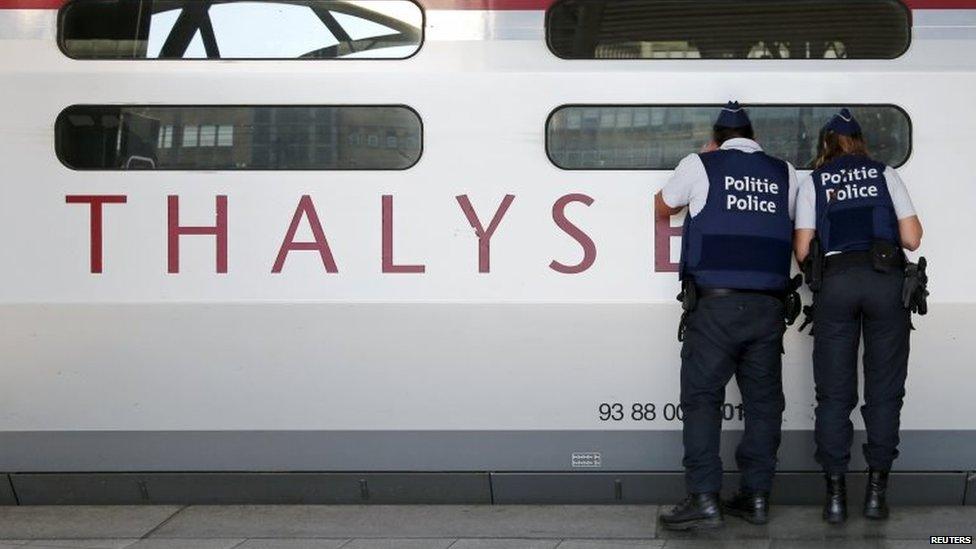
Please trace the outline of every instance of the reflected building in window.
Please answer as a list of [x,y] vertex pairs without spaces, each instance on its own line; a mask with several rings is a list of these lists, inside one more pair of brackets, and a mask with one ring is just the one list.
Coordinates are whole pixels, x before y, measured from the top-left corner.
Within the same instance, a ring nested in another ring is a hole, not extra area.
[[421,123],[416,113],[404,106],[374,106],[150,107],[75,106],[65,110],[57,122],[57,144],[59,156],[70,167],[79,169],[256,170],[394,170],[410,168],[420,158],[422,144]]
[[889,59],[898,57],[906,51],[911,40],[911,11],[898,0],[658,0],[558,0],[547,12],[546,29],[549,48],[559,57],[569,59]]
[[[663,106],[569,106],[558,109],[552,114],[547,130],[547,150],[554,164],[565,169],[673,170],[684,156],[697,152],[710,141],[715,117],[720,106]],[[764,105],[749,108],[757,139],[768,153],[786,160],[801,169],[809,167],[815,158],[820,128],[842,106]],[[911,124],[905,112],[891,105],[851,107],[862,126],[872,154],[880,161],[899,167],[907,160],[911,145]]]
[[229,2],[221,0],[72,0],[61,9],[58,38],[62,51],[73,59],[342,59],[404,59],[416,53],[423,40],[423,11],[417,3],[409,0],[250,0],[242,2]]

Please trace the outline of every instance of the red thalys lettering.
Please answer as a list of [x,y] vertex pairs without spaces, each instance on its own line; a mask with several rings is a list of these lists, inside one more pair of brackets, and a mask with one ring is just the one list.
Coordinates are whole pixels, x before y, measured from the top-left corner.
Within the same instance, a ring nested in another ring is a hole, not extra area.
[[[209,236],[215,238],[215,272],[222,275],[229,272],[228,247],[229,204],[227,195],[215,196],[215,216],[213,225],[183,225],[180,218],[180,196],[172,195],[167,197],[167,273],[180,274],[180,238],[190,236]],[[314,202],[308,194],[300,198],[271,270],[273,274],[283,273],[289,253],[305,251],[318,252],[326,274],[337,274],[339,270]],[[584,194],[569,194],[557,199],[552,208],[552,218],[556,226],[579,244],[584,254],[578,263],[569,265],[553,259],[548,267],[557,272],[570,275],[586,272],[596,263],[598,247],[591,237],[568,218],[566,212],[568,206],[576,202],[591,207],[596,200]],[[104,205],[123,205],[128,203],[127,195],[66,195],[66,204],[88,204],[89,211],[90,273],[101,274],[104,268],[103,235]],[[490,273],[490,242],[517,197],[509,194],[504,196],[486,228],[467,195],[455,197],[462,212],[478,238],[478,273]],[[394,200],[392,195],[382,195],[381,199],[382,225],[381,272],[391,274],[425,274],[425,264],[397,264],[394,253]],[[681,228],[672,226],[669,219],[657,219],[654,225],[655,259],[655,272],[675,272],[678,266],[671,260],[671,239],[681,234]],[[296,242],[296,236],[304,222],[311,230],[313,241]]]

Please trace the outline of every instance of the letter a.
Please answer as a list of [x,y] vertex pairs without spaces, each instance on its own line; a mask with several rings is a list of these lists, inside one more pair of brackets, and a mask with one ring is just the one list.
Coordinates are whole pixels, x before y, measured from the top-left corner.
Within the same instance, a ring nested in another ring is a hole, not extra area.
[[[318,251],[327,273],[337,274],[338,270],[313,202],[309,195],[303,195],[300,201],[279,251],[272,273],[277,274],[281,273],[289,252],[294,251]],[[302,221],[306,216],[315,242],[295,242],[295,237]]]

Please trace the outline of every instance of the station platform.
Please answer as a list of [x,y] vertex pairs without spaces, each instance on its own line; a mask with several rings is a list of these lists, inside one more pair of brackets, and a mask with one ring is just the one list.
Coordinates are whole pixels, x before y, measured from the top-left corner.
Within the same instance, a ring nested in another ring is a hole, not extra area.
[[855,516],[845,526],[833,527],[822,523],[816,506],[775,506],[771,522],[765,526],[754,526],[728,516],[725,528],[694,533],[671,533],[657,527],[657,515],[667,507],[646,505],[511,505],[340,505],[330,506],[283,505],[277,506],[27,506],[0,507],[0,549],[39,547],[102,549],[540,549],[729,548],[742,549],[819,548],[842,549],[902,549],[930,546],[930,536],[976,536],[976,506],[897,507],[887,522],[870,522]]

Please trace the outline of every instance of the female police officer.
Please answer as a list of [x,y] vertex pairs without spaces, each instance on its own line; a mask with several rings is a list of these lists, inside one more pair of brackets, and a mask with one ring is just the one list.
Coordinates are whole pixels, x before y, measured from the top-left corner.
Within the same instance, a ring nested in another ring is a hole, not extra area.
[[864,339],[865,404],[861,409],[867,433],[863,451],[870,469],[863,515],[876,520],[889,516],[885,498],[888,472],[898,453],[899,419],[905,388],[909,350],[910,313],[902,304],[905,257],[902,249],[918,249],[923,231],[905,186],[894,169],[869,158],[859,123],[846,108],[824,125],[814,172],[801,181],[796,216],[795,253],[801,264],[815,253],[823,261],[822,281],[815,295],[814,330],[814,372],[817,399],[815,435],[817,448],[816,457],[826,473],[827,497],[823,518],[830,523],[843,522],[847,517],[845,475],[848,468],[853,431],[850,415],[858,400],[857,352],[862,331]]

